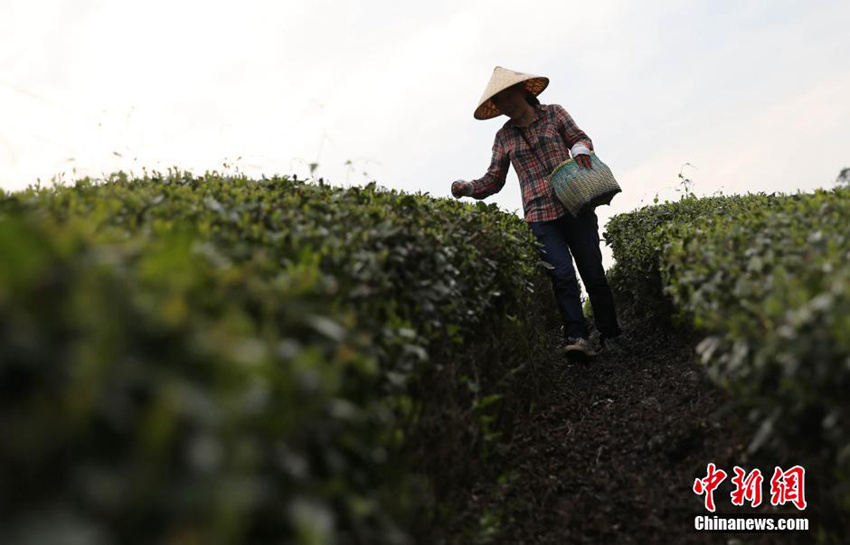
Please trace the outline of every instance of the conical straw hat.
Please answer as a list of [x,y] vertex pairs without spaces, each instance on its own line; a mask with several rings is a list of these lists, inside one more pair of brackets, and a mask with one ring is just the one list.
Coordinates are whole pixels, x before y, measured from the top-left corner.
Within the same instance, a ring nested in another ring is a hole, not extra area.
[[524,82],[525,88],[536,96],[540,94],[549,84],[549,79],[546,77],[523,73],[496,66],[485,90],[474,113],[474,118],[482,120],[489,119],[502,114],[491,99],[497,93],[520,82]]

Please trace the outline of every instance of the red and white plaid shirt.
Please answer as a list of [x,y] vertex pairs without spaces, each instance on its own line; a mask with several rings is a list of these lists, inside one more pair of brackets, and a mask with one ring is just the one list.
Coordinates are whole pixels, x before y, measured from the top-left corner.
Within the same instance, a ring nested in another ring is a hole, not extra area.
[[[510,118],[496,134],[492,150],[493,154],[490,166],[483,177],[472,181],[473,187],[472,198],[481,199],[500,191],[504,186],[509,165],[513,165],[520,183],[525,218],[527,222],[553,220],[569,212],[557,198],[551,185],[546,178],[560,163],[570,158],[569,150],[578,142],[593,151],[592,141],[576,124],[564,108],[558,104],[536,105],[537,118],[524,128],[516,126]],[[535,150],[530,149],[522,135],[522,131]]]

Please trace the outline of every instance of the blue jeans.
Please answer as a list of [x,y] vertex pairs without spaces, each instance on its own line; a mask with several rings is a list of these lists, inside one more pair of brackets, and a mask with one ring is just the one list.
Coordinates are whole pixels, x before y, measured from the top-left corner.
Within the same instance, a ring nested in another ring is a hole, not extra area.
[[605,275],[599,243],[598,220],[595,211],[591,210],[574,218],[568,213],[552,221],[529,222],[531,230],[544,247],[539,257],[552,267],[547,267],[560,313],[563,319],[565,337],[587,337],[587,330],[581,304],[580,291],[573,265],[573,257],[589,296],[596,327],[603,338],[617,336],[621,332],[616,316],[612,295]]

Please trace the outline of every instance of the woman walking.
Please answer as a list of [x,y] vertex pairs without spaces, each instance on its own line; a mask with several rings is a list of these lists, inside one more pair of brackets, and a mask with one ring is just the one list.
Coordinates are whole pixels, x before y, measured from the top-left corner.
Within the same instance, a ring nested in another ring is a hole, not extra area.
[[564,325],[564,351],[568,356],[582,358],[597,355],[589,340],[580,298],[580,290],[572,263],[573,258],[589,295],[603,350],[617,352],[622,348],[618,338],[621,334],[610,289],[605,275],[599,243],[598,220],[593,208],[574,218],[557,198],[547,176],[558,165],[572,156],[581,168],[592,168],[589,153],[593,148],[593,142],[576,124],[564,108],[556,104],[541,105],[537,97],[548,85],[549,78],[513,71],[497,66],[474,113],[476,119],[488,119],[504,114],[510,118],[496,133],[490,167],[484,176],[472,181],[457,180],[451,185],[452,194],[457,198],[464,196],[481,199],[500,191],[505,184],[508,166],[513,165],[520,183],[525,218],[533,233],[543,246],[541,257],[546,263],[558,306]]

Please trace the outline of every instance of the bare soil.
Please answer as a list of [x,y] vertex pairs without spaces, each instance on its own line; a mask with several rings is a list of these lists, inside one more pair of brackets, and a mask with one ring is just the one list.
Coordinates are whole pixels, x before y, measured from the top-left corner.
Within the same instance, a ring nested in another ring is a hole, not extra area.
[[[561,359],[546,367],[550,386],[528,425],[521,428],[511,439],[505,454],[509,469],[499,483],[479,484],[463,499],[471,514],[458,517],[464,528],[446,528],[441,543],[547,544],[756,543],[807,543],[816,540],[816,518],[810,532],[778,533],[741,533],[695,532],[694,520],[697,515],[714,515],[704,510],[703,499],[692,491],[695,478],[705,478],[707,463],[712,462],[730,475],[715,493],[718,514],[737,512],[747,515],[776,512],[770,507],[769,482],[774,465],[785,463],[769,456],[754,460],[745,453],[754,432],[730,407],[730,399],[707,378],[704,368],[695,361],[694,348],[700,338],[629,315],[621,317],[628,337],[628,350],[623,355],[602,355],[582,365]],[[735,508],[730,501],[732,469],[736,464],[748,470],[758,467],[765,476],[762,508]],[[553,335],[553,353],[557,353],[557,335]],[[783,511],[799,517],[792,507]]]

